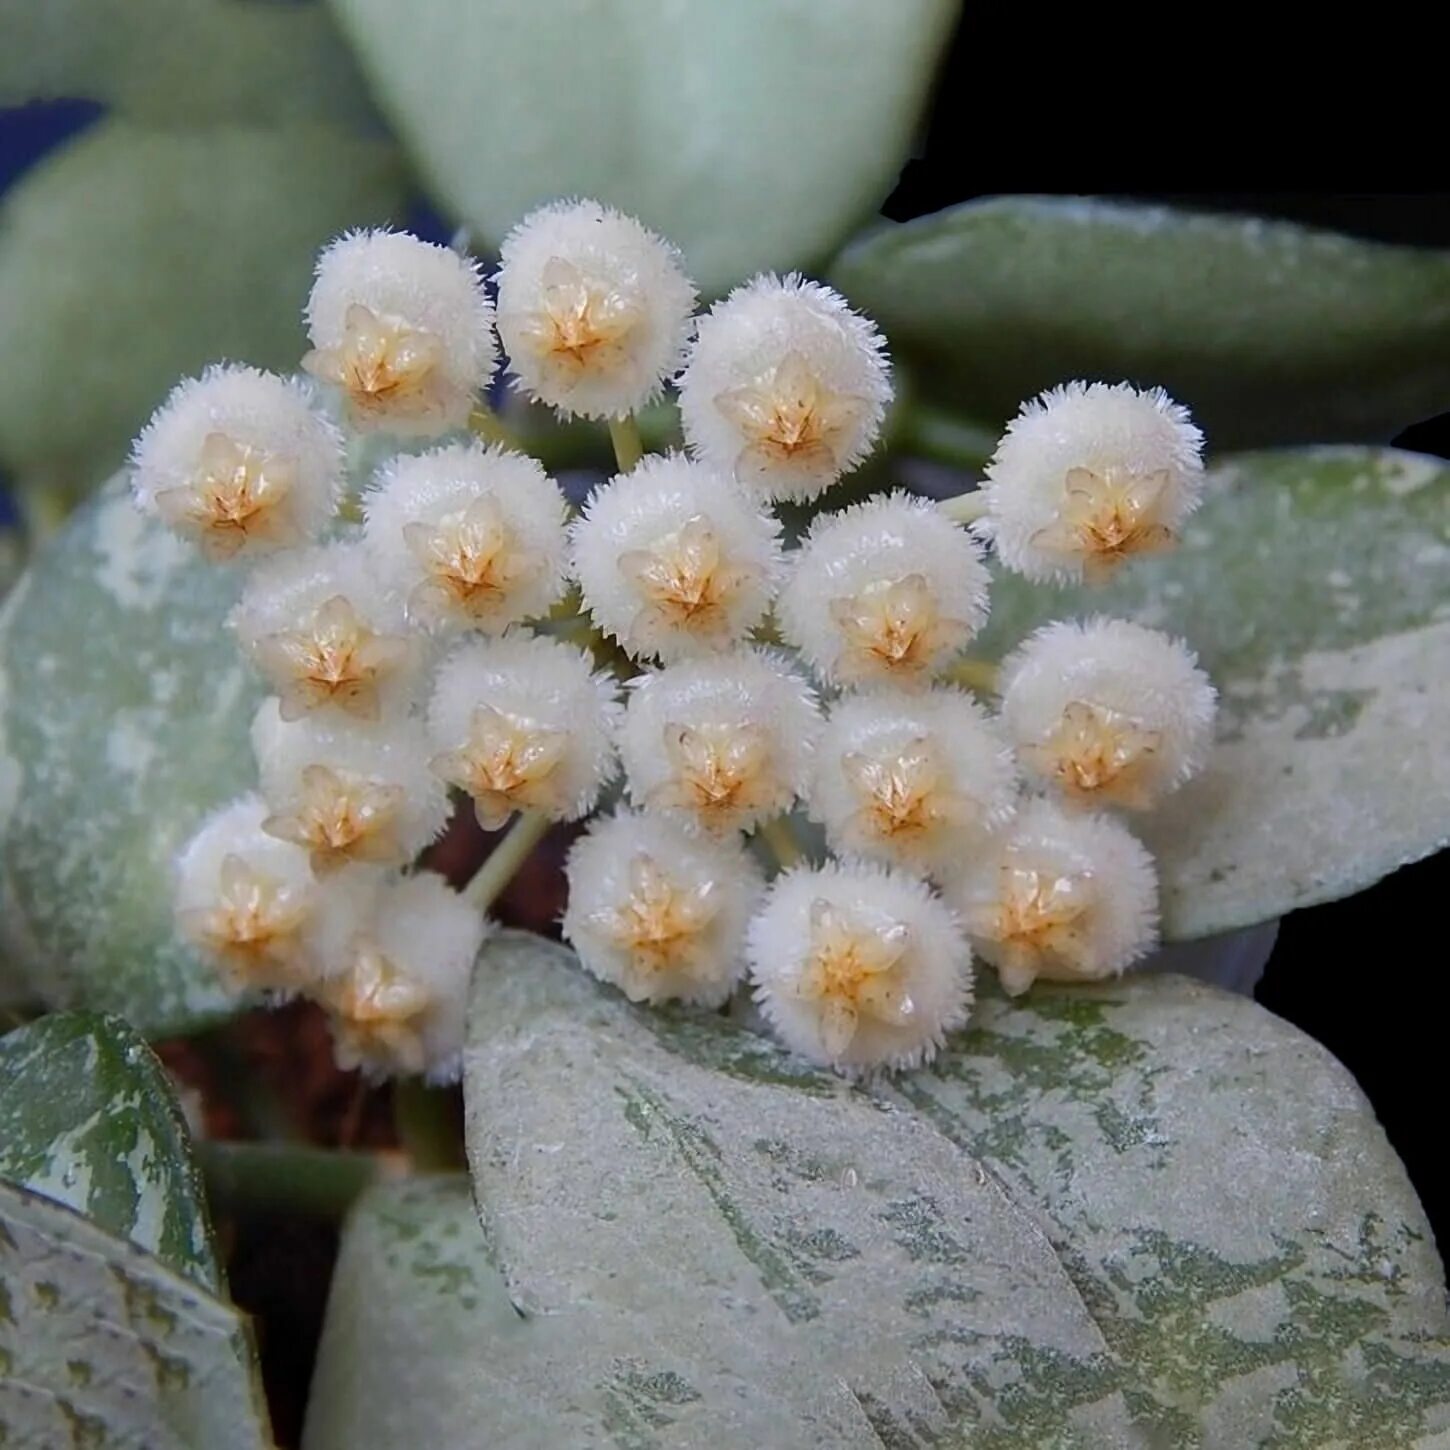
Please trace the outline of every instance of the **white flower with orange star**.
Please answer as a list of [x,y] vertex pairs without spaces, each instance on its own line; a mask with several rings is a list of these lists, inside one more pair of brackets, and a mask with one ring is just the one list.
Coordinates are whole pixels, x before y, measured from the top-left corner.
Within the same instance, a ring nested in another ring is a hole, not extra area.
[[667,812],[717,835],[746,829],[788,809],[804,788],[821,720],[815,694],[782,654],[762,649],[743,649],[728,654],[672,665],[632,680],[619,743],[631,799],[646,810]]
[[1158,939],[1157,879],[1152,859],[1138,840],[1116,818],[1065,810],[1045,798],[1025,802],[1010,826],[993,840],[991,850],[973,859],[951,892],[977,953],[996,968],[1004,989],[1012,996],[1026,991],[1037,978],[1062,982],[1093,981],[1118,974],[1151,952]]
[[345,542],[292,551],[267,561],[252,574],[231,619],[241,647],[279,695],[282,718],[292,721],[314,711],[371,721],[407,712],[424,659],[421,641],[407,631],[401,603],[380,588],[369,557],[360,543]]
[[635,658],[659,658],[667,662],[720,651],[739,642],[764,617],[778,585],[781,566],[780,523],[720,473],[677,454],[646,456],[635,469],[595,489],[571,529],[573,567],[586,605],[597,625]]
[[334,513],[343,485],[343,447],[340,432],[314,406],[307,386],[251,367],[213,366],[200,377],[179,382],[133,444],[130,477],[136,502],[143,511],[157,515],[212,560],[250,560],[314,537]]
[[989,576],[978,546],[966,530],[948,521],[931,502],[899,491],[874,497],[836,513],[818,516],[794,557],[776,607],[781,631],[825,682],[846,686],[885,685],[920,689],[977,633],[987,618]]
[[282,718],[277,699],[265,700],[253,721],[251,737],[259,768],[262,793],[272,813],[262,822],[263,831],[308,850],[313,871],[320,878],[349,864],[360,862],[403,867],[442,832],[450,813],[446,789],[428,767],[429,749],[425,730],[419,721],[404,718],[366,726],[310,716],[290,723]]
[[631,1001],[661,1002],[675,1000],[711,1007],[722,1005],[745,970],[744,933],[765,886],[759,869],[739,842],[714,840],[665,817],[624,811],[594,821],[571,849],[566,868],[570,889],[562,930],[591,974],[620,988]]
[[463,255],[403,232],[360,229],[336,239],[320,255],[305,318],[312,347],[302,360],[305,371],[341,390],[353,427],[406,435],[434,435],[466,425],[478,395],[487,387],[498,363],[492,311],[478,264]]
[[875,325],[830,287],[793,275],[760,275],[738,287],[698,320],[696,337],[679,384],[682,427],[691,453],[720,470],[734,475],[748,490],[765,499],[810,500],[863,462],[875,444],[893,388],[884,341]]
[[697,296],[676,249],[633,218],[589,199],[552,203],[529,214],[504,239],[497,276],[499,329],[517,385],[529,396],[566,414],[597,418],[621,418],[656,398],[681,361]]
[[1011,751],[999,727],[967,692],[949,687],[937,687],[917,695],[883,690],[841,697],[832,706],[815,755],[807,803],[810,815],[824,825],[831,848],[931,873],[951,871],[992,832],[1011,818],[1019,784]]
[[502,638],[461,645],[440,665],[428,709],[428,733],[434,753],[431,765],[441,779],[470,795],[483,828],[498,829],[518,810],[538,811],[556,820],[572,820],[589,813],[616,767],[615,732],[620,712],[615,681],[608,673],[595,671],[590,656],[573,646],[547,637],[516,632]]
[[1160,632],[1128,621],[1100,618],[1084,622],[1062,621],[1040,628],[1003,663],[1001,713],[1027,773],[1052,788],[1067,803],[1082,806],[1148,810],[1201,769],[1211,745],[1217,693],[1186,645]]
[[972,999],[971,953],[955,915],[922,881],[906,873],[874,865],[832,863],[820,868],[795,868],[776,878],[749,929],[747,947],[755,996],[772,1028],[792,1051],[853,1076],[877,1068],[909,1068],[931,1060],[949,1033],[965,1024]]
[[466,1025],[467,1001],[473,966],[488,931],[487,919],[434,873],[425,871],[383,882],[372,897],[370,911],[358,912],[351,899],[356,877],[339,880],[350,931],[339,933],[316,994],[329,1015],[337,1064],[346,1070],[357,1068],[373,1079],[421,1074],[434,1083],[452,1082],[459,1076]]
[[1010,424],[987,469],[982,498],[988,511],[977,527],[1007,567],[1037,581],[1103,580],[1130,557],[1165,552],[1176,544],[1186,519],[1200,503],[1204,484],[1201,434],[1185,409],[1160,389],[1140,391],[1130,385],[1072,382],[1028,401]]
[[239,990],[260,989],[290,994],[304,984],[312,971],[305,938],[316,904],[316,886],[305,850],[267,834],[262,827],[270,811],[259,795],[244,796],[209,816],[183,849],[176,866],[173,905],[178,931],[215,964],[228,984]]
[[436,633],[474,630],[493,634],[521,620],[545,615],[564,591],[567,540],[565,496],[534,459],[509,450],[472,443],[448,445],[420,455],[397,455],[382,470],[364,498],[365,540],[385,588],[406,600],[409,620]]

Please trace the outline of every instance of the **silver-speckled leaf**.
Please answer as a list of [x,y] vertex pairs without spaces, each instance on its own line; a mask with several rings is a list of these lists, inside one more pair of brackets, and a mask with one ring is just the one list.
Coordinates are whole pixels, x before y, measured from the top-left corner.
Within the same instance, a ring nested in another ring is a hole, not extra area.
[[1042,989],[1010,1003],[994,992],[930,1072],[902,1076],[882,1096],[908,1105],[981,1164],[1011,1200],[1034,1214],[1121,1368],[1124,1393],[1150,1443],[1179,1450],[1437,1450],[1450,1442],[1450,1319],[1432,1233],[1398,1159],[1352,1078],[1324,1048],[1250,1001],[1179,977],[1153,975],[1090,989]]
[[113,1237],[72,1210],[38,1194],[0,1182],[0,1443],[8,1450],[57,1450],[62,1447],[114,1450],[266,1450],[272,1444],[248,1331],[238,1312],[126,1240]]
[[531,208],[564,196],[590,196],[634,214],[682,248],[694,279],[707,294],[717,293],[759,270],[808,265],[826,257],[886,196],[905,157],[939,55],[960,7],[950,0],[733,0],[717,3],[500,0],[485,6],[463,0],[331,0],[385,111],[409,147],[433,193],[475,231],[475,242],[487,251]]
[[202,1181],[192,1156],[189,1133],[171,1083],[159,1061],[133,1029],[119,1017],[82,1012],[51,1014],[0,1038],[0,1177],[74,1208],[110,1235],[125,1237],[213,1292],[220,1288],[220,1278]]
[[177,380],[223,358],[281,370],[295,369],[306,345],[302,316],[318,248],[347,227],[384,222],[402,210],[404,182],[400,153],[390,144],[307,125],[166,130],[108,117],[48,158],[6,194],[0,213],[0,371],[0,462],[27,488],[55,487],[75,496],[123,462],[128,444]]
[[12,105],[35,98],[84,98],[106,102],[119,111],[147,121],[196,125],[221,120],[270,125],[301,119],[321,119],[353,125],[368,124],[372,114],[364,85],[321,0],[293,0],[286,4],[258,4],[240,0],[127,0],[126,5],[95,4],[90,0],[4,0],[5,45],[0,50],[0,104]]
[[1081,199],[1018,197],[968,203],[909,223],[877,229],[846,249],[831,268],[830,279],[880,322],[924,395],[975,420],[1004,422],[1026,397],[1074,377],[1161,385],[1192,407],[1218,448],[1324,441],[1386,441],[1402,428],[1442,411],[1450,394],[1450,253],[1378,244],[1255,218],[1212,216]]
[[242,661],[224,621],[240,587],[241,574],[213,566],[132,507],[124,475],[116,477],[49,542],[0,612],[0,942],[37,994],[52,1006],[81,1006],[117,1012],[148,1037],[189,1030],[236,1008],[208,965],[175,937],[171,908],[171,861],[205,814],[255,784],[248,728],[262,689]]
[[1179,978],[1154,975],[1087,991],[1038,988],[1023,1006],[989,995],[939,1067],[865,1092],[820,1075],[718,1016],[637,1011],[584,976],[567,950],[507,932],[485,949],[476,983],[465,1074],[468,1144],[485,1235],[476,1239],[460,1187],[410,1185],[376,1192],[353,1219],[341,1258],[310,1411],[307,1450],[391,1450],[419,1443],[668,1447],[925,1446],[1324,1450],[1335,1418],[1354,1431],[1353,1446],[1410,1445],[1450,1425],[1450,1366],[1442,1275],[1415,1194],[1352,1080],[1323,1050],[1252,1003]]
[[1048,619],[1096,613],[1130,617],[1187,638],[1220,691],[1218,742],[1207,770],[1135,827],[1159,859],[1166,936],[1181,939],[1221,932],[1351,893],[1450,842],[1450,760],[1443,723],[1450,718],[1450,466],[1436,458],[1390,450],[1343,447],[1240,455],[1214,469],[1206,501],[1173,555],[1131,561],[1108,587],[1065,590],[1038,587],[1002,571],[993,584],[991,621],[972,651],[995,659]]

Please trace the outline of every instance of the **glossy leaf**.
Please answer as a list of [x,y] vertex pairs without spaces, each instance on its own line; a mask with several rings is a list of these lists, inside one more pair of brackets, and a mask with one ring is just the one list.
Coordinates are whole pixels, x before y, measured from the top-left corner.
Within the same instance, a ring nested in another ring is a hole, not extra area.
[[1444,749],[1443,722],[1450,717],[1450,466],[1435,458],[1384,449],[1328,448],[1241,455],[1214,470],[1207,500],[1171,556],[1133,561],[1105,588],[1051,589],[1000,571],[993,585],[991,622],[972,650],[996,658],[1046,620],[1099,613],[1134,618],[1187,639],[1221,692],[1217,745],[1206,771],[1136,827],[1159,860],[1166,934],[1175,939],[1210,935],[1351,893],[1450,842],[1450,754]]
[[212,566],[132,506],[125,477],[119,475],[51,540],[0,612],[0,940],[35,992],[52,1006],[82,1006],[119,1013],[148,1037],[188,1030],[237,1009],[209,966],[177,939],[171,919],[171,863],[205,814],[255,784],[248,728],[262,690],[241,659],[225,621],[242,582],[240,573]]
[[230,127],[166,133],[111,119],[93,128],[30,173],[7,195],[0,216],[0,362],[7,384],[0,396],[0,461],[27,487],[58,487],[74,495],[123,461],[129,441],[178,378],[225,358],[291,371],[306,347],[301,318],[316,250],[350,225],[383,221],[400,208],[403,184],[398,155],[391,146],[300,126],[252,130]]
[[825,258],[887,195],[907,150],[937,60],[958,9],[952,0],[730,0],[729,5],[663,0],[510,0],[484,6],[465,0],[333,0],[334,8],[376,87],[377,97],[439,199],[473,230],[475,243],[488,251],[533,206],[565,196],[588,195],[634,213],[682,247],[693,276],[707,293],[718,293],[755,271],[805,265]]
[[1402,428],[1444,410],[1450,397],[1450,253],[1383,245],[1265,220],[1194,214],[1075,198],[1005,197],[962,205],[906,224],[881,227],[847,248],[831,269],[831,279],[880,322],[924,395],[972,420],[1005,423],[1021,401],[1050,386],[1078,377],[1161,385],[1192,408],[1216,449],[1303,442],[1386,441]]
[[1249,1001],[1171,976],[1139,977],[1088,991],[1044,987],[1014,1005],[990,989],[937,1068],[863,1091],[817,1073],[717,1015],[638,1011],[585,976],[564,948],[507,932],[484,951],[476,981],[465,1075],[468,1147],[485,1231],[476,1235],[460,1186],[449,1180],[377,1190],[359,1207],[346,1233],[314,1387],[307,1450],[385,1450],[422,1443],[837,1446],[1044,1445],[1319,1450],[1342,1424],[1355,1444],[1415,1444],[1450,1418],[1450,1347],[1440,1268],[1413,1190],[1352,1080],[1323,1050]]
[[272,1445],[248,1332],[238,1312],[143,1250],[41,1194],[0,1181],[0,1443],[8,1447],[112,1447],[121,1450],[264,1450]]
[[192,1157],[189,1133],[169,1078],[144,1041],[120,1018],[81,1012],[51,1014],[0,1038],[0,1177],[75,1209],[107,1233],[127,1238],[204,1287],[216,1292],[220,1277],[201,1178]]

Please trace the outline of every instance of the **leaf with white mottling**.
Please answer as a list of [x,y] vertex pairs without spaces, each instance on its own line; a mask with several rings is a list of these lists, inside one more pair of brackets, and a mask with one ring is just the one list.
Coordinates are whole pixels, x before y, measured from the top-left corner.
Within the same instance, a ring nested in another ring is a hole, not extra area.
[[991,622],[972,650],[995,658],[1048,619],[1100,613],[1133,618],[1187,639],[1220,691],[1218,741],[1206,771],[1134,827],[1159,859],[1166,936],[1179,939],[1218,933],[1351,893],[1450,842],[1450,752],[1444,748],[1444,722],[1450,718],[1450,466],[1439,459],[1392,450],[1343,447],[1240,455],[1213,470],[1205,504],[1187,526],[1180,549],[1167,556],[1131,561],[1106,588],[1046,589],[1004,572],[993,582]]
[[1450,394],[1450,253],[1380,244],[1257,218],[1204,215],[1085,199],[1008,196],[958,206],[905,224],[878,228],[847,248],[831,267],[831,280],[883,325],[896,355],[925,395],[973,420],[1004,422],[1026,397],[1074,377],[1161,385],[1190,406],[1217,448],[1325,441],[1385,441],[1406,426],[1442,411]]
[[253,0],[135,0],[97,5],[93,0],[0,0],[0,23],[6,42],[0,53],[0,104],[11,105],[35,98],[83,98],[107,102],[120,112],[151,122],[193,125],[222,120],[271,125],[301,119],[318,119],[364,126],[373,119],[365,88],[348,51],[320,0],[257,3]]
[[228,126],[167,132],[108,117],[48,158],[7,192],[0,213],[0,366],[7,383],[0,391],[0,462],[26,487],[58,487],[76,496],[123,461],[128,443],[177,380],[223,358],[291,371],[307,346],[301,317],[318,248],[351,226],[384,223],[402,209],[404,176],[396,147],[315,126]]
[[1368,1450],[1441,1445],[1450,1429],[1450,1320],[1432,1234],[1403,1168],[1350,1074],[1317,1043],[1246,999],[1173,976],[1132,977],[1095,988],[1038,988],[1012,1003],[992,991],[931,1071],[902,1076],[883,1095],[913,1108],[995,1176],[1015,1201],[1032,1206],[1122,1369],[1124,1393],[1152,1443],[1180,1450]]
[[92,1450],[266,1450],[272,1444],[247,1326],[237,1311],[129,1242],[106,1234],[95,1224],[46,1197],[0,1181],[0,1444],[11,1450]]
[[133,507],[124,475],[116,477],[51,540],[0,610],[0,941],[37,995],[53,1006],[81,1006],[117,1012],[148,1037],[189,1030],[237,1010],[212,968],[173,931],[172,860],[207,813],[255,784],[248,728],[262,688],[243,663],[226,622],[243,576],[213,566]]
[[906,154],[937,60],[959,10],[955,0],[689,0],[497,0],[485,6],[462,0],[332,0],[386,111],[437,196],[491,249],[529,209],[563,196],[588,195],[631,212],[681,246],[694,278],[709,295],[757,271],[807,265],[828,255],[887,195]]
[[192,1155],[188,1129],[166,1072],[142,1039],[121,1018],[75,1012],[52,1014],[0,1038],[0,1177],[74,1208],[108,1233],[127,1238],[212,1291],[218,1291],[220,1278],[202,1181]]

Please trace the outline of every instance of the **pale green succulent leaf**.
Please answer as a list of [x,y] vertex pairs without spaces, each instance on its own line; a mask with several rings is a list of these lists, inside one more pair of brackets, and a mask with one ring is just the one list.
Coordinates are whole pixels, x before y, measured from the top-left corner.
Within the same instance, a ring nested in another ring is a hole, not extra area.
[[167,1073],[141,1037],[121,1018],[83,1012],[51,1014],[0,1038],[0,1177],[75,1209],[107,1233],[128,1239],[209,1290],[218,1291],[221,1280],[202,1181],[193,1157],[187,1125]]
[[996,659],[1048,620],[1103,614],[1133,618],[1187,640],[1220,692],[1217,743],[1205,771],[1134,826],[1159,860],[1165,933],[1171,939],[1211,935],[1354,892],[1450,842],[1450,755],[1443,747],[1443,722],[1450,717],[1450,463],[1392,449],[1335,447],[1235,455],[1212,469],[1204,504],[1186,527],[1180,548],[1165,557],[1132,559],[1106,587],[1040,587],[1001,570],[993,584],[991,620],[972,652]]
[[896,355],[926,397],[973,420],[1004,423],[1024,399],[1073,377],[1161,385],[1192,409],[1217,449],[1306,442],[1387,441],[1402,428],[1443,411],[1450,393],[1450,253],[1381,244],[1256,218],[1217,216],[1085,199],[1013,196],[968,203],[905,224],[884,226],[849,246],[830,268],[830,279],[884,326]]
[[959,7],[951,0],[732,0],[727,4],[605,0],[509,0],[484,6],[464,0],[333,0],[333,7],[375,86],[378,103],[401,135],[434,194],[473,231],[475,244],[488,251],[531,208],[561,197],[587,195],[636,215],[682,248],[691,273],[707,295],[718,293],[756,271],[801,266],[822,260],[885,198],[902,164],[939,56]]
[[120,1014],[148,1037],[192,1029],[238,1010],[209,964],[177,938],[172,917],[172,861],[206,814],[256,783],[248,730],[262,688],[244,664],[225,621],[241,587],[241,573],[212,565],[132,504],[125,475],[118,475],[47,544],[0,611],[0,943],[36,995],[53,1007],[81,1006]]
[[316,252],[329,238],[353,225],[386,221],[401,210],[404,181],[398,152],[388,143],[360,140],[320,127],[221,127],[172,133],[106,119],[48,158],[9,191],[0,210],[0,366],[7,383],[0,395],[0,462],[26,487],[59,487],[74,496],[123,461],[129,442],[178,379],[221,359],[292,371],[307,346],[301,319]]
[[0,1181],[0,1444],[26,1450],[65,1446],[139,1450],[268,1450],[272,1443],[247,1326],[236,1310],[142,1249],[42,1194]]

